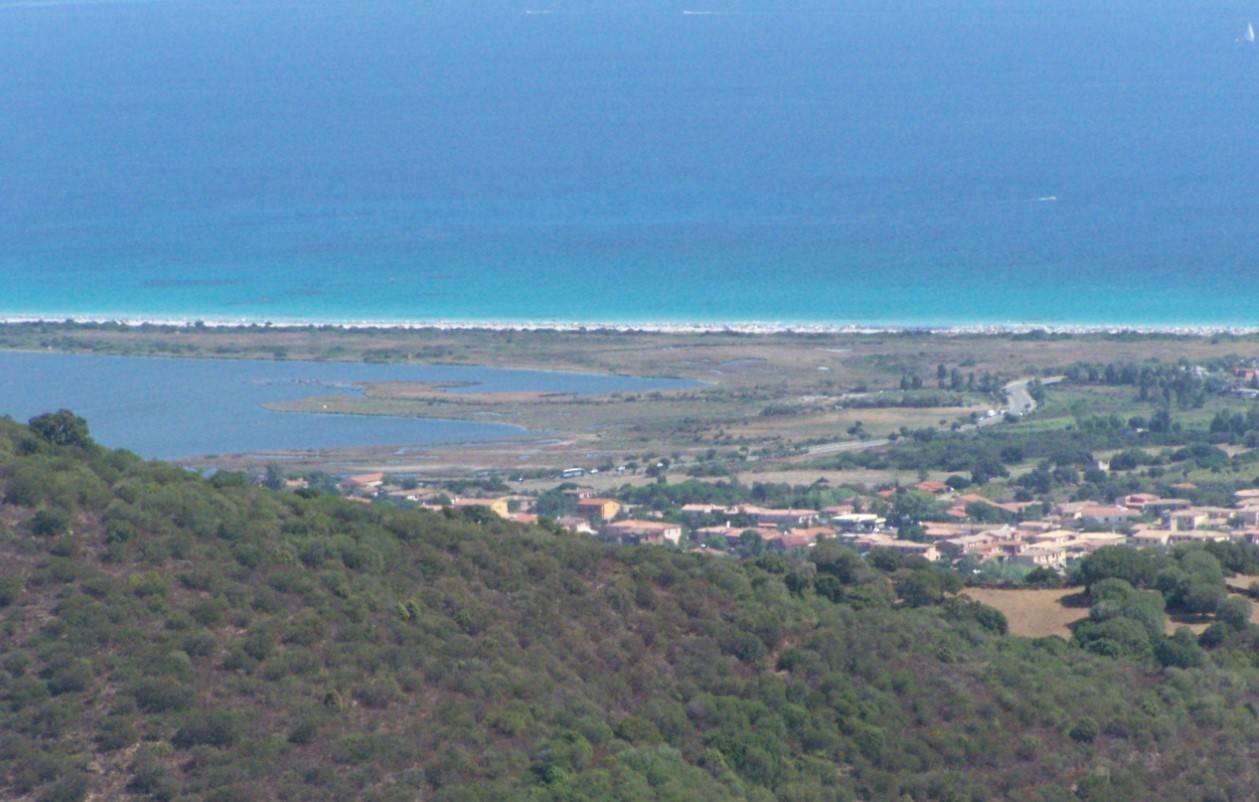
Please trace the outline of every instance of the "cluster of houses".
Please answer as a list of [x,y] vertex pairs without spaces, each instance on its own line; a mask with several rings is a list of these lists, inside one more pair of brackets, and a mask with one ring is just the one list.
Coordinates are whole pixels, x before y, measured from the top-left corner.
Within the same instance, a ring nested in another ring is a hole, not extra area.
[[[909,538],[903,537],[877,514],[856,511],[849,503],[821,509],[772,508],[746,504],[734,505],[688,504],[678,510],[690,523],[725,518],[725,523],[688,526],[691,540],[703,544],[722,538],[732,547],[744,543],[749,531],[755,532],[765,549],[784,551],[806,549],[829,537],[844,542],[861,552],[885,549],[930,560],[954,563],[967,559],[1061,570],[1070,562],[1105,546],[1125,544],[1140,547],[1168,547],[1191,542],[1238,540],[1259,544],[1259,489],[1238,491],[1235,507],[1196,506],[1185,498],[1164,498],[1150,494],[1130,494],[1107,504],[1092,502],[1066,502],[1044,509],[1041,503],[999,503],[976,494],[958,494],[942,483],[925,481],[914,487],[949,503],[947,521],[927,522]],[[579,516],[579,521],[594,523],[601,516],[607,523],[575,529],[620,542],[681,542],[682,526],[658,520],[611,520],[622,511],[613,500],[588,497],[578,507],[593,514]],[[969,514],[976,504],[988,505],[1011,514],[1016,522],[997,524],[978,522]],[[896,491],[882,491],[885,499]]]
[[[902,539],[890,532],[875,532],[855,537],[850,541],[859,551],[881,548],[919,555],[929,560],[955,562],[968,557],[979,562],[994,561],[1060,570],[1070,562],[1105,546],[1125,544],[1137,547],[1170,547],[1185,543],[1235,540],[1259,544],[1259,489],[1238,491],[1235,507],[1196,506],[1184,498],[1166,498],[1144,493],[1126,495],[1109,504],[1074,502],[1057,504],[1032,519],[1007,524],[993,525],[968,521],[928,522],[913,540]],[[1029,509],[1024,505],[996,503],[976,495],[958,497],[967,506],[978,502],[1024,515]]]
[[[976,494],[958,494],[942,482],[923,481],[913,487],[947,505],[946,521],[926,522],[914,529],[912,539],[889,527],[885,518],[848,503],[814,510],[751,505],[686,504],[668,518],[656,511],[645,511],[587,489],[570,489],[572,513],[556,520],[565,529],[620,544],[682,545],[685,534],[698,551],[721,553],[706,546],[723,540],[731,549],[746,546],[750,539],[766,550],[789,551],[808,549],[823,539],[837,539],[862,552],[884,549],[950,563],[966,560],[1019,564],[1057,570],[1103,546],[1122,544],[1144,547],[1168,547],[1190,542],[1238,540],[1259,544],[1259,489],[1238,491],[1234,507],[1195,506],[1189,500],[1137,493],[1115,499],[1113,503],[1067,502],[1044,509],[1041,503],[1000,503]],[[434,489],[387,486],[381,473],[348,477],[341,485],[349,497],[364,500],[384,495],[433,509],[478,507],[505,519],[528,524],[537,522],[534,496],[450,497]],[[988,505],[1009,514],[1000,517],[1014,522],[997,524],[978,522],[975,504]],[[895,490],[883,490],[876,495],[890,501]],[[871,497],[865,507],[877,506]]]
[[346,477],[340,483],[340,489],[349,500],[369,504],[373,499],[382,497],[413,504],[430,510],[479,508],[505,519],[525,524],[536,524],[539,518],[533,511],[536,501],[536,497],[525,495],[508,495],[489,498],[452,496],[438,489],[422,487],[407,488],[387,483],[384,474],[377,472]]

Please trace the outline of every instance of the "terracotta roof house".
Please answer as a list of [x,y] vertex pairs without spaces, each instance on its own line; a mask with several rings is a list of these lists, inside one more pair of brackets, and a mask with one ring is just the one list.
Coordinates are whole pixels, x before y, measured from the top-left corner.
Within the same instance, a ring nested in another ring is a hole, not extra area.
[[1209,507],[1190,507],[1169,513],[1166,519],[1169,528],[1174,531],[1187,531],[1209,527],[1222,527],[1238,512],[1229,508]]
[[741,513],[752,517],[760,524],[770,524],[782,526],[796,526],[809,525],[816,521],[819,515],[818,510],[806,509],[794,509],[766,508],[753,505],[743,505],[740,509]]
[[895,551],[905,555],[918,556],[933,562],[939,560],[940,556],[939,549],[933,544],[897,539],[892,539],[876,547]]
[[1066,563],[1068,554],[1065,548],[1058,546],[1038,546],[1025,549],[1010,558],[1012,562],[1044,568],[1061,569]]
[[1121,497],[1115,500],[1116,505],[1132,509],[1143,510],[1148,503],[1159,500],[1159,496],[1147,493],[1133,493]]
[[621,509],[621,504],[617,501],[612,499],[596,497],[578,499],[576,506],[578,514],[594,522],[599,523],[612,520],[618,515]]
[[491,499],[475,498],[459,498],[452,501],[452,507],[457,509],[478,508],[484,508],[503,518],[508,518],[510,514],[507,500],[500,498]]
[[729,545],[736,545],[741,537],[746,528],[739,527],[735,527],[728,525],[701,527],[694,530],[694,536],[703,543],[717,537],[724,538]]
[[966,554],[974,554],[985,555],[996,546],[997,539],[990,534],[974,534],[943,540],[936,544],[940,553],[951,558],[961,557]]
[[775,537],[766,538],[766,545],[770,547],[785,550],[792,550],[813,547],[821,538],[834,536],[834,530],[823,527],[810,527],[808,528],[794,528],[785,533],[777,533]]
[[1148,528],[1138,530],[1131,536],[1130,541],[1133,546],[1140,547],[1160,547],[1167,546],[1172,533],[1168,530],[1159,528]]
[[624,520],[607,524],[603,530],[605,537],[616,542],[631,544],[646,544],[661,545],[665,543],[679,544],[682,533],[681,526],[670,522],[642,520]]
[[348,476],[341,483],[342,487],[363,488],[373,488],[378,487],[383,484],[384,476],[382,472],[370,473]]

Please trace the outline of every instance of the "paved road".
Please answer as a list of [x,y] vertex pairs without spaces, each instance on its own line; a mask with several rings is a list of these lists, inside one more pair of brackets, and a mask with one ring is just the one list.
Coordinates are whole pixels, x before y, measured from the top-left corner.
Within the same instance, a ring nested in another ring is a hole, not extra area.
[[[1034,379],[1030,377],[1010,382],[1003,387],[1007,397],[1007,405],[1003,408],[994,410],[994,415],[982,417],[976,422],[962,425],[957,431],[970,431],[1002,423],[1006,414],[1011,413],[1021,417],[1031,414],[1038,405],[1028,390],[1028,386]],[[870,450],[891,444],[892,440],[885,438],[870,440],[847,441],[823,444],[811,447],[805,453],[810,456]],[[1063,377],[1051,377],[1041,380],[1042,385],[1061,381]]]

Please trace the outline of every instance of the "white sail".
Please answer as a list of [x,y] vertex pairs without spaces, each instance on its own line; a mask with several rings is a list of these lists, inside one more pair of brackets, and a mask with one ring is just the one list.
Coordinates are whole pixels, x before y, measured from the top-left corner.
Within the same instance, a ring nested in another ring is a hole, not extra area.
[[1252,44],[1256,43],[1256,32],[1253,23],[1248,23],[1247,30],[1244,38],[1246,42]]

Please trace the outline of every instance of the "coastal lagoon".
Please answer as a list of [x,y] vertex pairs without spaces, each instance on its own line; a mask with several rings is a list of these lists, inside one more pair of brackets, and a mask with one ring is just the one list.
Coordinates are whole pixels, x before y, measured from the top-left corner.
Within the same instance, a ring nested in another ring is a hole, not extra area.
[[108,446],[126,448],[148,458],[176,458],[210,454],[249,453],[294,449],[325,449],[387,445],[399,447],[478,442],[515,437],[527,433],[518,427],[490,423],[414,418],[289,413],[265,409],[264,404],[307,397],[359,393],[355,383],[393,381],[452,383],[451,392],[546,392],[584,395],[659,390],[693,385],[688,381],[460,366],[378,365],[356,363],[272,361],[78,355],[54,353],[0,352],[0,414],[23,420],[41,413],[67,407],[88,420],[97,441]]
[[1243,37],[1259,8],[1236,0],[1207,3],[1068,0],[687,0],[538,0],[81,2],[0,2],[0,314],[233,320],[400,321],[800,322],[932,325],[1015,322],[1254,325],[1259,287],[1259,49]]

